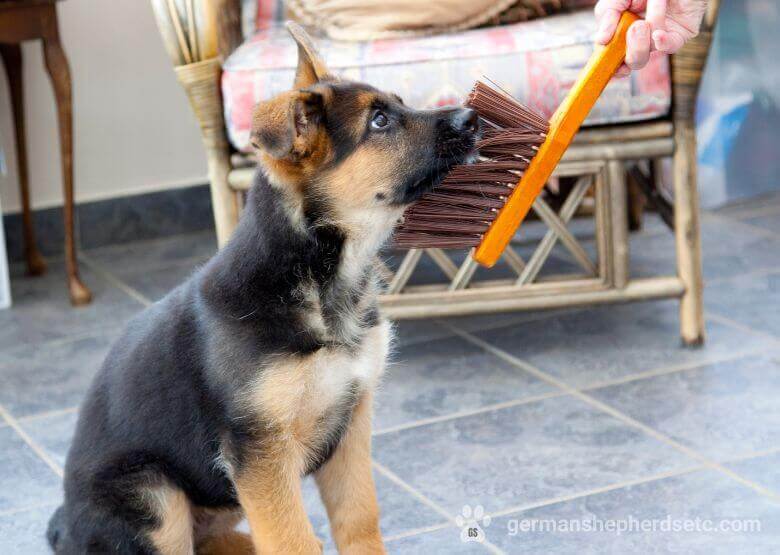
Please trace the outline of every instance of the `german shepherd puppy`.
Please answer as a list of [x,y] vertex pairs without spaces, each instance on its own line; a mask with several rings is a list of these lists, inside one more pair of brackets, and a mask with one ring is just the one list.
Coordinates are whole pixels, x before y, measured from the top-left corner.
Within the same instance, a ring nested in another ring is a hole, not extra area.
[[[225,247],[177,289],[133,319],[108,354],[85,399],[65,468],[65,501],[51,519],[47,538],[56,553],[186,554],[191,553],[320,553],[321,546],[303,508],[301,478],[313,472],[329,516],[333,536],[340,553],[382,553],[383,547],[370,461],[372,394],[385,365],[391,327],[376,309],[381,283],[375,259],[406,205],[438,183],[450,168],[473,157],[479,129],[475,112],[464,109],[416,110],[406,107],[397,96],[332,77],[301,27],[289,25],[300,55],[293,89],[257,106],[251,133],[263,174],[251,189],[238,229]],[[247,518],[252,537],[232,531],[242,516]]]

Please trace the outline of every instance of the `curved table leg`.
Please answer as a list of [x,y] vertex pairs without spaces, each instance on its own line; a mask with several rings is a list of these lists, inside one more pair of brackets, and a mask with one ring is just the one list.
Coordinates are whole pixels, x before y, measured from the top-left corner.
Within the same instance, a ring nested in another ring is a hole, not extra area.
[[64,197],[65,254],[68,283],[72,305],[82,305],[91,302],[91,294],[79,277],[74,238],[74,223],[73,156],[71,79],[67,59],[61,45],[55,19],[48,27],[46,35],[43,40],[45,64],[50,77],[56,98],[59,127]]
[[27,158],[25,122],[23,98],[22,52],[19,44],[0,44],[0,58],[2,58],[9,85],[14,122],[14,127],[18,174],[22,212],[24,248],[28,274],[35,276],[45,273],[46,269],[46,263],[36,244],[30,203],[28,162]]

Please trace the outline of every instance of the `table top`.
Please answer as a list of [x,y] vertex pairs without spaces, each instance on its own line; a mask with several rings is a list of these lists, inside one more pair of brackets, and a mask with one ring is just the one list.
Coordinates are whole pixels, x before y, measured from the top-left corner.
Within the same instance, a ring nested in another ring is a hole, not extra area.
[[40,5],[52,4],[61,0],[0,0],[0,9],[11,8],[25,7],[29,6]]

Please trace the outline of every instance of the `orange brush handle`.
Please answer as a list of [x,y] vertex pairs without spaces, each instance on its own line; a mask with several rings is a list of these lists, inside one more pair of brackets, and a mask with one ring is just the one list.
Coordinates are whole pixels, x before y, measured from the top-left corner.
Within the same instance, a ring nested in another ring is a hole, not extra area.
[[577,81],[550,121],[550,131],[513,192],[486,233],[473,255],[474,260],[485,267],[491,267],[496,263],[550,177],[584,121],[606,86],[625,59],[627,30],[639,18],[634,14],[624,11],[612,40],[594,53]]

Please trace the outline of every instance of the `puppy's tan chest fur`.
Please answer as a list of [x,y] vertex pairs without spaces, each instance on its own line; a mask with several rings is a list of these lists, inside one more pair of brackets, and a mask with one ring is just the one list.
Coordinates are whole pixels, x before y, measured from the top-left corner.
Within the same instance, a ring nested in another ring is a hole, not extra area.
[[252,390],[251,404],[258,417],[272,426],[282,438],[300,450],[304,458],[308,451],[315,448],[328,438],[328,434],[333,433],[333,421],[339,418],[339,412],[356,392],[374,388],[383,371],[391,337],[391,329],[388,321],[383,321],[368,331],[362,341],[353,350],[342,347],[325,347],[310,355],[281,358],[264,369]]

